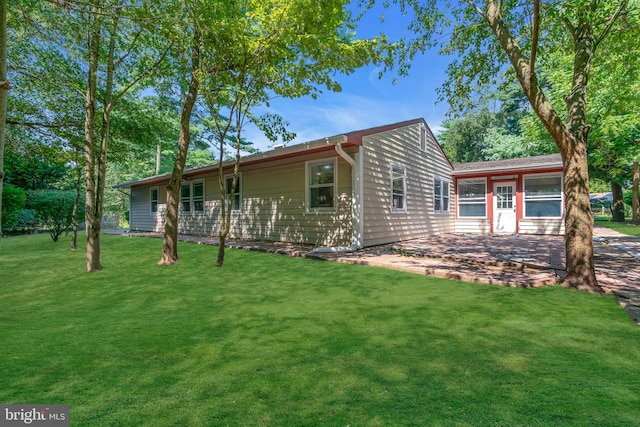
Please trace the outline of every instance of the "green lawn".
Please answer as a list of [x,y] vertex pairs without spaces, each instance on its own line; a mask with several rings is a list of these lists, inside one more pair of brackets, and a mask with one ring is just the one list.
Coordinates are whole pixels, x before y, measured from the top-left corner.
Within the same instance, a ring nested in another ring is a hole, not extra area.
[[71,406],[71,425],[119,426],[230,425],[262,426],[441,426],[627,426],[640,425],[640,331],[611,296],[591,295],[561,288],[519,289],[448,281],[378,268],[289,258],[284,256],[229,250],[223,270],[215,267],[215,248],[192,244],[180,245],[181,263],[172,267],[157,267],[161,240],[103,236],[103,272],[83,273],[84,252],[70,253],[67,238],[55,244],[45,235],[4,238],[0,247],[0,403],[65,403]]
[[617,222],[613,222],[610,220],[611,216],[595,216],[595,224],[598,225],[604,226],[619,232],[625,234],[632,236],[640,237],[640,226],[633,225],[629,220],[623,223]]

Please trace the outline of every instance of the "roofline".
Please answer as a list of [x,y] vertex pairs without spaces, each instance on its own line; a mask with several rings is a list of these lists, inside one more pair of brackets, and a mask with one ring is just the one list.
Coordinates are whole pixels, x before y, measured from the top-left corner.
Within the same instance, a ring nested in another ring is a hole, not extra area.
[[[440,145],[423,118],[414,119],[331,136],[289,146],[281,148],[277,148],[264,152],[241,157],[240,164],[244,166],[265,162],[311,154],[332,149],[336,143],[341,143],[343,147],[361,146],[364,137],[420,123],[424,123],[442,153]],[[172,172],[115,185],[113,188],[129,188],[135,185],[146,185],[160,183],[171,178]],[[214,163],[184,170],[183,177],[187,177],[199,174],[218,170],[218,163]],[[223,162],[223,169],[235,165],[235,160]]]
[[460,176],[481,174],[485,174],[489,173],[493,174],[497,173],[510,172],[522,170],[533,171],[537,170],[554,169],[563,169],[563,163],[553,162],[548,163],[540,164],[532,166],[514,166],[497,168],[493,168],[489,169],[480,167],[473,169],[462,171],[456,171],[455,168],[452,172],[452,176]]
[[[328,150],[333,148],[336,143],[341,143],[348,147],[356,144],[349,142],[345,134],[334,136],[315,140],[286,147],[278,148],[263,152],[249,155],[241,158],[240,164],[244,166],[264,162],[305,155]],[[171,178],[172,172],[161,174],[142,179],[127,182],[115,185],[113,188],[129,188],[135,185],[144,185],[153,184],[165,181]],[[211,164],[185,169],[182,177],[188,177],[218,170],[219,163],[213,163]],[[231,167],[235,164],[235,160],[224,161],[222,167],[223,169]]]

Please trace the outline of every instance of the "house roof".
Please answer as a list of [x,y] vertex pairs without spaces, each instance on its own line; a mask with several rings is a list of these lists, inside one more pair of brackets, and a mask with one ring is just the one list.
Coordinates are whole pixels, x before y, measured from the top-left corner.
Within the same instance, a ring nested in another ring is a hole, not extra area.
[[[429,131],[430,131],[424,119],[420,118],[401,122],[345,133],[285,147],[277,148],[264,152],[249,155],[241,158],[241,165],[248,165],[304,155],[311,154],[317,152],[333,150],[336,143],[340,143],[342,147],[361,146],[363,137],[380,133],[423,122]],[[148,184],[153,184],[166,181],[171,177],[172,173],[168,173],[157,175],[142,179],[118,184],[113,188],[129,188],[135,185]],[[185,169],[183,176],[187,177],[204,173],[218,170],[218,162],[211,164]],[[227,161],[223,163],[223,168],[232,166],[235,161]]]
[[454,164],[453,176],[460,176],[484,173],[493,173],[517,171],[523,170],[532,171],[553,168],[562,168],[563,164],[562,159],[560,154],[551,154],[547,155],[537,156],[531,157],[493,161],[475,162]]

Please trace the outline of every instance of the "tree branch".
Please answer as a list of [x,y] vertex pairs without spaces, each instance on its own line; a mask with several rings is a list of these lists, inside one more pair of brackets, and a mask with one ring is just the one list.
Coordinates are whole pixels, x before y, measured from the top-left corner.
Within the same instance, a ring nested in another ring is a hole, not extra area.
[[165,50],[159,59],[149,68],[139,75],[120,91],[116,94],[110,104],[107,108],[110,108],[117,103],[122,96],[126,93],[135,85],[140,81],[151,73],[154,69],[158,67],[160,63],[164,60],[173,46],[173,41],[169,47]]
[[600,43],[604,40],[611,30],[615,22],[620,16],[628,4],[628,0],[623,0],[618,7],[612,16],[609,18],[605,28],[601,34],[596,39],[594,45],[594,51]]
[[529,78],[531,78],[535,71],[535,67],[539,37],[540,13],[540,0],[533,0],[533,17],[532,40],[531,53],[530,57],[529,66]]
[[22,121],[11,119],[7,119],[5,124],[12,125],[29,127],[52,128],[79,127],[81,127],[81,125],[77,123],[54,123],[34,122],[30,122]]

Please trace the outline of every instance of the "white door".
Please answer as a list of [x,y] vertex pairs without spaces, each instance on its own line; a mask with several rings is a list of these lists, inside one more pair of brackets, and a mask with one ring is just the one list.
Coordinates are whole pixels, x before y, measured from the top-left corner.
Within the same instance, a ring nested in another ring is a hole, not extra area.
[[516,213],[515,190],[515,182],[503,182],[499,183],[495,183],[493,191],[493,233],[515,234],[516,230]]

